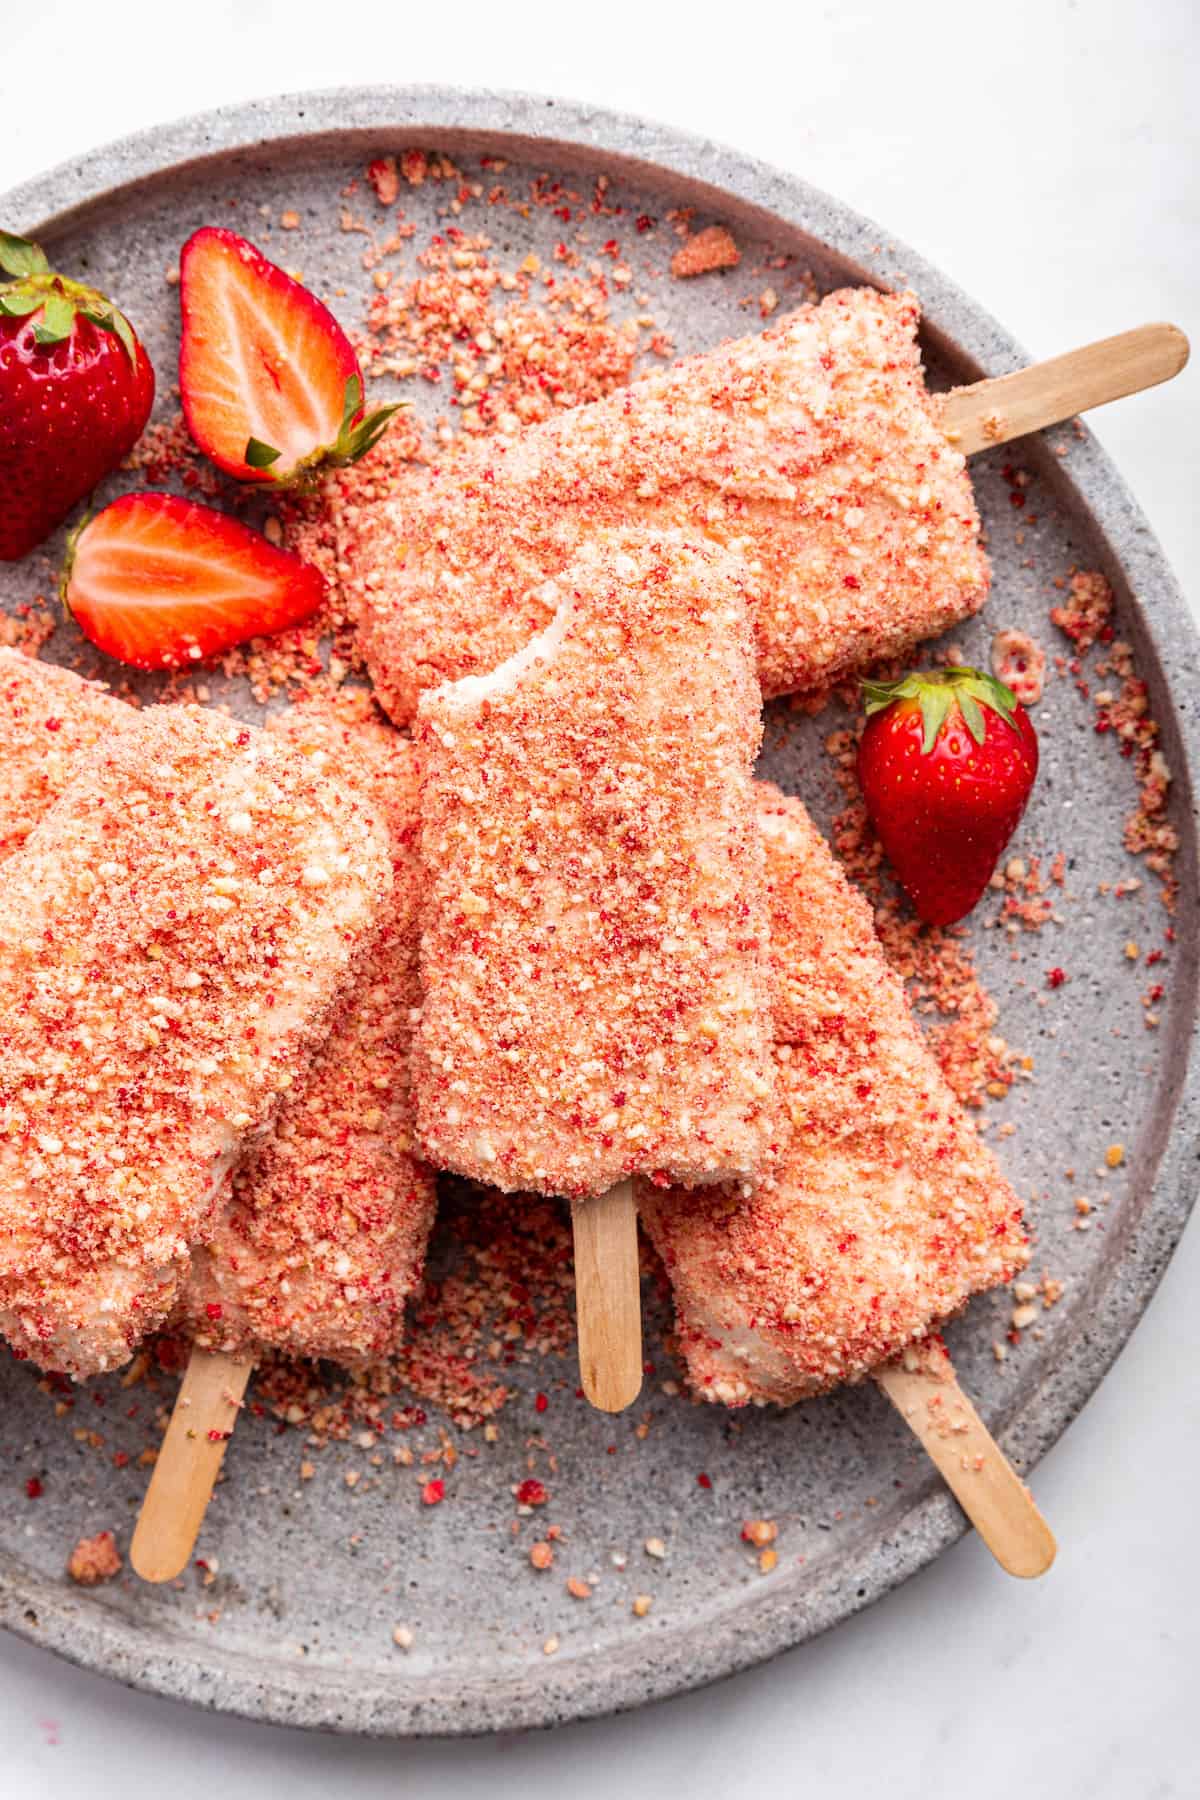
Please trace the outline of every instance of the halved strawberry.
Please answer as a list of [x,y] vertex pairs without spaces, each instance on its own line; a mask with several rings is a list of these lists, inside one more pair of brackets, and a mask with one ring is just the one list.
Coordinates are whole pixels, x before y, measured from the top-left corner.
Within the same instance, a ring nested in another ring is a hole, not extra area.
[[213,509],[168,493],[150,492],[125,495],[82,524],[70,546],[60,588],[62,598],[86,637],[103,651],[137,668],[152,669],[188,667],[247,639],[276,632],[305,620],[320,606],[325,584],[319,572],[296,556],[276,548],[254,531]]
[[375,444],[398,406],[386,406],[364,417],[362,372],[352,346],[331,312],[311,293],[240,236],[225,228],[203,227],[186,242],[181,257],[182,328],[180,378],[183,411],[194,442],[222,469],[241,480],[290,484],[324,466],[354,462]]

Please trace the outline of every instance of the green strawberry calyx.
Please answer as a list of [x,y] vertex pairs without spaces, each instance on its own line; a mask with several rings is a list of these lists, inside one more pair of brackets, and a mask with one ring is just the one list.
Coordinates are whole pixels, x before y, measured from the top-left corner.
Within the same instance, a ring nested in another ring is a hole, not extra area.
[[[341,467],[357,462],[378,442],[395,414],[411,405],[407,400],[383,406],[354,422],[363,405],[363,385],[361,376],[355,374],[347,379],[344,392],[342,419],[337,437],[332,444],[321,446],[299,462],[283,476],[273,478],[279,486],[308,483],[325,466]],[[249,467],[260,472],[268,471],[282,454],[280,450],[251,435],[243,455]]]
[[20,318],[38,314],[32,327],[37,344],[47,346],[63,342],[72,335],[77,317],[84,317],[95,326],[118,337],[135,370],[137,366],[137,339],[129,322],[100,291],[56,274],[39,246],[0,229],[0,270],[12,279],[0,284],[0,316]]
[[88,497],[82,516],[69,531],[64,548],[64,556],[58,584],[58,594],[68,616],[73,616],[68,596],[68,591],[77,553],[80,538],[95,516],[94,493]]
[[985,711],[995,712],[1013,730],[1020,729],[1013,709],[1019,704],[1011,689],[992,675],[968,667],[950,667],[944,670],[911,672],[896,681],[880,682],[865,680],[860,682],[868,718],[900,702],[913,701],[919,706],[923,725],[922,754],[930,754],[953,708],[957,708],[970,735],[978,745],[984,744],[987,727]]

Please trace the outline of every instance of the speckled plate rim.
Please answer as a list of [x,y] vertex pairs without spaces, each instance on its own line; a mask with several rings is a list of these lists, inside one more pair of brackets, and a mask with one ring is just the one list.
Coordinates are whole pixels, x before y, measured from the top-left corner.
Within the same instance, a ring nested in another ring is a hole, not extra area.
[[[243,1653],[214,1650],[202,1657],[170,1629],[139,1625],[0,1556],[0,1623],[31,1642],[139,1689],[261,1721],[396,1737],[457,1735],[554,1724],[623,1710],[691,1689],[758,1663],[848,1617],[924,1566],[964,1532],[964,1521],[948,1496],[936,1491],[907,1515],[897,1535],[867,1548],[852,1577],[836,1568],[819,1589],[782,1577],[696,1631],[678,1627],[604,1656],[540,1664],[533,1674],[470,1679],[449,1690],[441,1677],[380,1676],[306,1664],[281,1672]],[[1030,360],[984,310],[888,233],[803,180],[718,144],[640,118],[572,102],[511,92],[416,86],[351,88],[281,96],[222,108],[138,133],[62,164],[0,197],[0,218],[34,236],[63,229],[118,188],[209,157],[330,137],[437,143],[440,133],[465,134],[562,167],[578,154],[603,153],[613,173],[683,180],[718,213],[730,202],[760,211],[765,236],[773,218],[809,234],[881,286],[909,282],[921,295],[927,329],[986,374],[1001,374]],[[1124,1247],[1122,1281],[1103,1290],[1090,1323],[1009,1417],[1000,1436],[1026,1470],[1053,1444],[1095,1390],[1145,1310],[1185,1225],[1194,1196],[1200,1070],[1195,1045],[1197,986],[1195,932],[1188,932],[1180,958],[1171,1031],[1175,1084],[1138,1159],[1154,1173],[1153,1190]],[[1195,901],[1196,828],[1193,773],[1200,757],[1200,643],[1182,594],[1144,517],[1097,442],[1086,432],[1072,447],[1067,477],[1105,550],[1106,571],[1120,595],[1152,597],[1151,610],[1134,600],[1138,630],[1170,676],[1168,692],[1154,696],[1180,809],[1191,818],[1179,865],[1186,905]]]

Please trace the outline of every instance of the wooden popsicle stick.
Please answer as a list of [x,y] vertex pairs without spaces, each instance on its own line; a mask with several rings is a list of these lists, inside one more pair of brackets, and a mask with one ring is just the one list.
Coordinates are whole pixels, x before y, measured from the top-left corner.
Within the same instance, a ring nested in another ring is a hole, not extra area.
[[572,1203],[579,1362],[584,1393],[594,1407],[612,1414],[631,1404],[642,1388],[643,1360],[636,1208],[632,1181],[620,1182],[602,1196]]
[[1054,1561],[1057,1546],[1052,1532],[1025,1487],[959,1385],[950,1359],[939,1346],[926,1345],[876,1372],[876,1380],[925,1449],[997,1562],[1010,1575],[1028,1579],[1044,1574]]
[[155,1583],[169,1581],[183,1571],[194,1549],[253,1367],[251,1358],[193,1349],[134,1532],[130,1552],[131,1565],[142,1579]]
[[1150,323],[1014,372],[955,389],[943,397],[941,418],[944,431],[954,445],[968,455],[1071,418],[1081,412],[1157,385],[1177,375],[1189,360],[1189,340],[1179,328],[1169,323]]

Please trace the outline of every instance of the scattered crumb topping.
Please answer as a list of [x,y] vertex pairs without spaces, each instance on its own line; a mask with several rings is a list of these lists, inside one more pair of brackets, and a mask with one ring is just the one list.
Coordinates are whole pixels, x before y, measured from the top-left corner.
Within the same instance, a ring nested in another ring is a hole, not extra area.
[[778,1535],[778,1527],[775,1521],[764,1519],[751,1519],[744,1522],[740,1535],[744,1541],[760,1549],[774,1543]]
[[[513,275],[504,273],[491,257],[488,237],[456,232],[418,254],[419,275],[410,282],[377,291],[368,308],[368,335],[363,347],[365,372],[424,382],[447,395],[451,416],[460,431],[474,435],[493,430],[510,435],[563,409],[598,400],[629,381],[641,340],[636,320],[616,325],[609,318],[610,299],[602,273],[575,272],[534,301],[539,284],[536,258]],[[353,475],[343,484],[347,493],[358,491]],[[375,456],[363,471],[379,469]]]
[[[304,1431],[314,1448],[351,1438],[364,1424],[405,1434],[426,1427],[429,1408],[464,1430],[494,1431],[490,1423],[513,1398],[508,1377],[515,1365],[572,1354],[575,1341],[570,1221],[559,1203],[533,1195],[506,1196],[493,1189],[442,1194],[441,1218],[454,1243],[453,1268],[438,1280],[424,1279],[410,1302],[407,1337],[393,1355],[347,1375],[271,1358],[256,1372],[254,1397],[283,1421]],[[545,1504],[545,1485],[531,1477],[522,1504]]]
[[1013,629],[1007,629],[994,634],[991,647],[991,665],[994,674],[1007,685],[1019,701],[1027,708],[1037,704],[1042,698],[1045,674],[1046,652],[1029,634]]
[[[1167,817],[1172,773],[1159,745],[1160,727],[1151,714],[1147,684],[1139,677],[1132,645],[1117,639],[1112,621],[1115,603],[1110,585],[1100,573],[1075,571],[1070,577],[1068,603],[1052,608],[1050,618],[1072,641],[1078,655],[1067,665],[1084,697],[1093,698],[1096,735],[1114,739],[1122,756],[1133,762],[1138,791],[1138,805],[1125,821],[1124,844],[1158,879],[1166,910],[1174,911],[1178,885],[1174,867],[1180,836]],[[1082,655],[1098,644],[1102,647],[1089,680],[1082,679]],[[1091,679],[1104,682],[1115,677],[1116,686],[1103,685],[1091,695]],[[1135,884],[1125,884],[1122,891],[1133,891]]]
[[58,624],[57,617],[40,595],[31,603],[22,603],[12,612],[0,611],[0,647],[36,657],[54,632]]
[[730,232],[722,226],[712,225],[687,238],[671,258],[670,273],[675,279],[686,279],[723,269],[737,267],[741,260],[741,254]]
[[70,1553],[66,1567],[69,1578],[77,1584],[88,1587],[98,1585],[111,1579],[119,1573],[123,1565],[112,1530],[105,1530],[90,1538],[81,1539]]
[[1106,579],[1098,572],[1077,572],[1070,577],[1068,602],[1051,609],[1050,620],[1071,639],[1079,653],[1084,653],[1098,641],[1111,642],[1113,635],[1111,620],[1114,602],[1111,589]]

